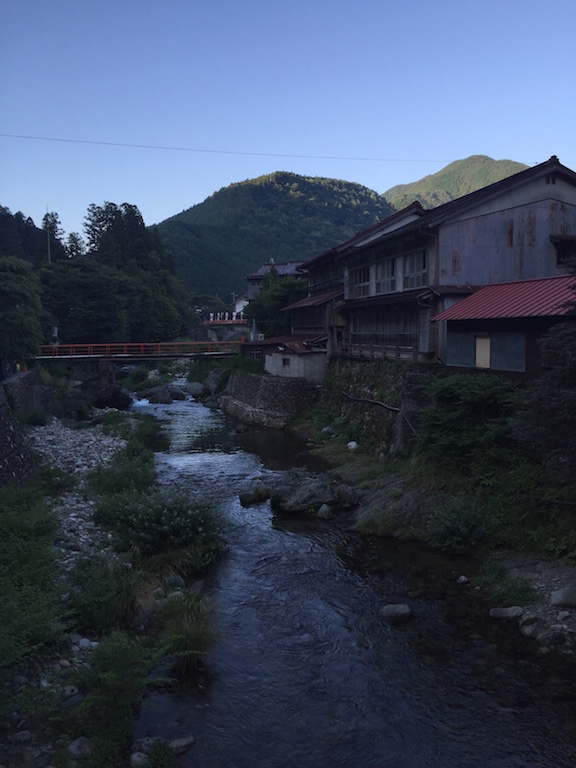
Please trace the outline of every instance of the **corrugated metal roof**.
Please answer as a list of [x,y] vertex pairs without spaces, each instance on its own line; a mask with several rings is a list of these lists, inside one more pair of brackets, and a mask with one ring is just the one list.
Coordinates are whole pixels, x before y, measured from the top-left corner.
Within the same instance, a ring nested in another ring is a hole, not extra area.
[[560,276],[547,278],[495,284],[485,286],[472,295],[433,317],[433,321],[531,317],[538,316],[560,316],[568,313],[564,303],[576,300],[576,276]]
[[316,306],[320,306],[339,296],[343,296],[343,288],[339,288],[330,292],[316,295],[308,296],[283,308],[281,311],[286,311],[301,308]]
[[269,273],[272,268],[275,268],[279,276],[284,277],[288,276],[303,277],[307,270],[302,266],[307,262],[301,261],[297,262],[273,263],[268,263],[260,267],[257,272],[247,276],[247,279],[263,278]]

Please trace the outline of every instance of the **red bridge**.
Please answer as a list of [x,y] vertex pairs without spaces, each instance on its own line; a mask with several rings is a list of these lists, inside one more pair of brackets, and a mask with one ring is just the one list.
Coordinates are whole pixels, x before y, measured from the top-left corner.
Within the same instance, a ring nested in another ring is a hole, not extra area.
[[36,359],[71,359],[94,358],[132,360],[159,359],[171,359],[183,357],[223,357],[239,353],[242,341],[206,341],[202,342],[188,341],[183,342],[107,343],[79,343],[42,345]]

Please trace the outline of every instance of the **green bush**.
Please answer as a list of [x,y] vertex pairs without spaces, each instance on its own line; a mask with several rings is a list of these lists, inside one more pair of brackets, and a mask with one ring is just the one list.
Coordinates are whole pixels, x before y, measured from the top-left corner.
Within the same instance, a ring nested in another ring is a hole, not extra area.
[[154,490],[146,494],[126,493],[102,501],[97,507],[95,520],[112,528],[117,534],[119,547],[136,549],[144,558],[185,549],[188,555],[188,567],[194,571],[200,571],[215,560],[224,550],[223,519],[215,505],[208,500],[191,500],[187,494],[181,491]]
[[477,459],[504,442],[510,431],[511,424],[510,420],[519,397],[517,386],[507,380],[492,374],[454,374],[433,378],[423,389],[432,402],[420,410],[417,429],[424,443],[423,450],[433,455],[435,459],[443,462],[466,461]]
[[434,547],[442,550],[450,554],[463,554],[485,544],[494,533],[494,525],[485,512],[471,500],[458,498],[448,502],[442,507],[433,512],[428,519],[427,530],[428,541]]
[[138,710],[149,673],[156,659],[155,655],[141,643],[120,632],[114,632],[100,643],[94,651],[89,672],[86,679],[87,696],[81,708],[87,735],[91,737],[91,754],[89,761],[90,768],[123,768],[127,765],[132,741],[133,719]]
[[95,634],[100,636],[115,629],[127,627],[134,613],[134,596],[138,578],[129,564],[120,562],[115,559],[84,557],[77,560],[73,569],[69,576],[68,603],[70,618],[76,631],[87,634]]
[[492,600],[505,605],[528,605],[536,600],[536,592],[527,580],[519,578],[511,579],[502,564],[494,560],[489,560],[483,564],[480,574],[473,581],[474,585],[479,587],[488,593]]
[[31,412],[18,414],[18,420],[20,424],[32,426],[46,426],[49,420],[49,417],[47,413],[43,411],[33,411]]
[[163,653],[174,659],[174,672],[180,676],[186,676],[197,670],[200,659],[207,653],[215,639],[215,633],[210,621],[210,605],[204,596],[188,593],[180,600],[170,600],[165,606],[161,617],[164,624],[162,635],[163,647]]
[[122,383],[126,389],[134,389],[148,380],[149,372],[148,368],[141,366],[139,366],[132,369],[124,379]]
[[154,455],[139,440],[130,440],[124,450],[118,451],[108,465],[100,465],[87,475],[86,484],[88,491],[98,495],[114,495],[129,492],[141,492],[154,485],[156,481],[156,472],[154,462]]
[[170,446],[170,442],[160,423],[152,416],[145,414],[141,414],[135,423],[134,430],[130,439],[139,443],[147,449],[151,451],[167,451]]
[[30,481],[30,486],[36,488],[45,496],[56,497],[67,491],[73,490],[77,483],[77,478],[68,472],[60,468],[41,465],[33,476]]
[[0,678],[5,677],[11,667],[23,660],[49,640],[53,633],[52,627],[58,616],[56,594],[54,585],[55,569],[54,555],[52,547],[56,529],[55,515],[35,490],[6,487],[0,489],[0,599]]

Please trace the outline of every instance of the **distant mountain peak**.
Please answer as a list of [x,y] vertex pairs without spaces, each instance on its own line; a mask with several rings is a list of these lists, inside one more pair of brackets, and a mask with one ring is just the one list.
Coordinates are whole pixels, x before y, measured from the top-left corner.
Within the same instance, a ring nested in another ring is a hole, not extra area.
[[495,160],[485,155],[473,155],[465,159],[454,161],[439,171],[412,183],[394,186],[382,195],[397,211],[416,200],[425,208],[429,209],[463,196],[527,169],[527,165],[509,160]]

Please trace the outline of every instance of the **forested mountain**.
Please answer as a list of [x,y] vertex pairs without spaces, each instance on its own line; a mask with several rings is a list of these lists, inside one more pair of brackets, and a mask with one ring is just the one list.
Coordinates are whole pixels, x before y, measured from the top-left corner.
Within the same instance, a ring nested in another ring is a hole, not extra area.
[[245,277],[273,258],[277,263],[310,259],[390,214],[392,207],[375,192],[358,184],[334,179],[303,176],[285,172],[276,173],[233,184],[217,192],[201,203],[160,223],[156,227],[165,248],[173,257],[177,271],[187,287],[196,293],[216,293],[228,304],[233,290],[238,295],[245,291]]
[[382,195],[395,209],[399,210],[417,200],[427,209],[435,207],[494,183],[528,168],[528,165],[508,160],[495,160],[483,155],[473,155],[466,159],[453,162],[438,172],[413,183],[394,186]]

